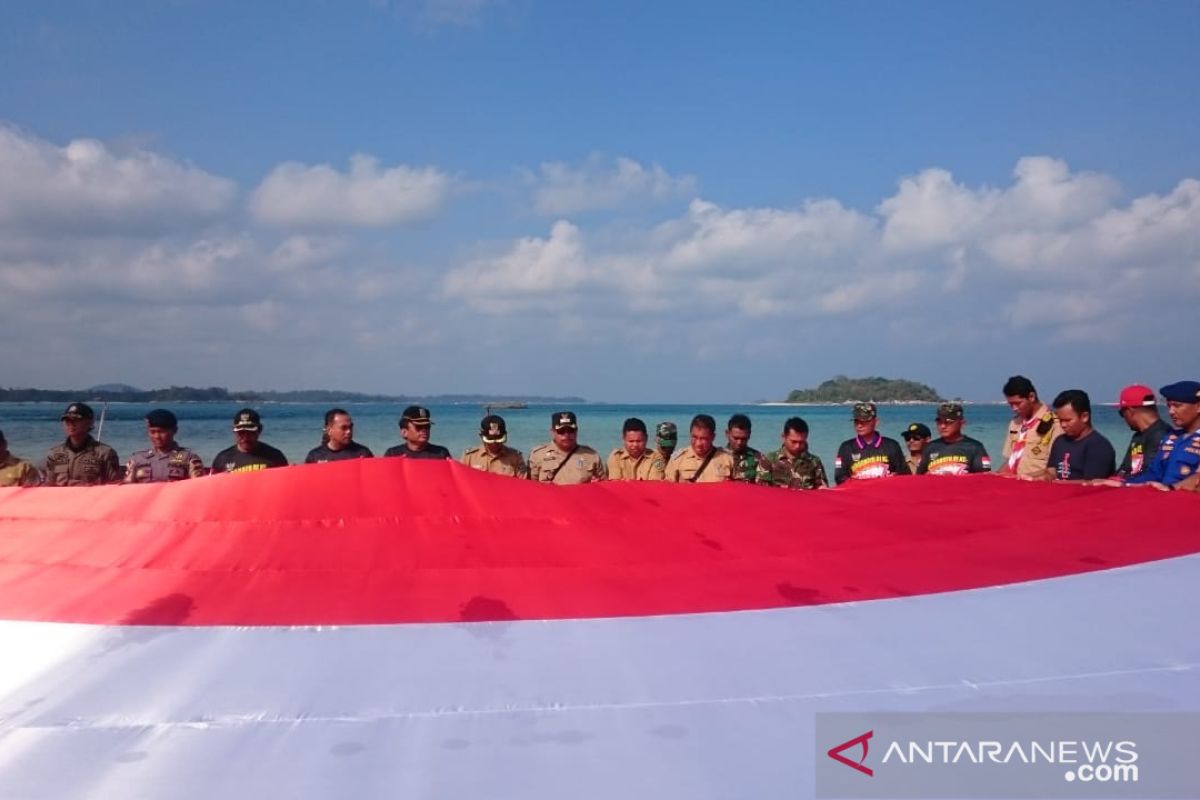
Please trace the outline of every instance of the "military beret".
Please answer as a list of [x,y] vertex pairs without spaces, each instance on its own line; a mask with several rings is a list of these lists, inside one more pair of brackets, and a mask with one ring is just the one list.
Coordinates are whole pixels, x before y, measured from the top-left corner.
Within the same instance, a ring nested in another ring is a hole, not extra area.
[[171,411],[164,409],[156,409],[149,412],[145,418],[149,426],[154,428],[173,429],[177,428],[177,418]]
[[1184,380],[1162,387],[1159,392],[1166,400],[1185,403],[1200,403],[1200,381]]

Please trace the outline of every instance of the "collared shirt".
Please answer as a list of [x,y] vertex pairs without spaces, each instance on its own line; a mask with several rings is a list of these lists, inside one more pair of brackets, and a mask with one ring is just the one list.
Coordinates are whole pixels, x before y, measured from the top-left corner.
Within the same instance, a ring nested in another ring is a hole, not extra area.
[[858,436],[844,442],[839,447],[835,461],[834,480],[839,485],[849,479],[872,479],[911,474],[902,449],[895,440],[883,436],[876,431],[873,436],[866,439]]
[[177,443],[173,443],[168,449],[160,452],[153,449],[148,449],[134,452],[126,465],[125,483],[137,483],[175,481],[204,476],[205,470],[201,458],[194,452],[181,446]]
[[27,460],[18,458],[9,453],[0,463],[0,487],[29,486],[36,486],[41,484],[41,477],[37,469]]
[[116,451],[111,447],[94,439],[89,435],[78,448],[72,446],[69,439],[54,447],[47,453],[44,470],[46,486],[75,486],[117,483],[121,481],[120,467]]
[[688,446],[675,454],[667,466],[666,473],[666,480],[674,482],[692,482],[699,483],[727,481],[732,479],[734,468],[733,458],[727,450],[721,447],[713,447],[711,455],[702,457],[696,454],[692,447]]
[[653,450],[646,450],[639,458],[635,459],[623,448],[616,448],[608,455],[607,468],[609,478],[613,480],[630,480],[635,481],[664,480],[666,463],[660,454]]
[[529,477],[529,470],[522,453],[518,450],[502,445],[498,453],[494,455],[488,451],[483,444],[469,449],[462,454],[461,463],[471,468],[490,473],[524,479]]
[[992,469],[990,459],[982,443],[970,437],[963,436],[954,442],[947,442],[941,438],[933,440],[926,445],[922,458],[914,474],[921,475],[957,475],[988,472]]
[[453,459],[450,451],[442,446],[430,443],[420,450],[415,450],[408,447],[407,442],[389,448],[384,452],[384,457],[401,457],[422,460],[434,460]]
[[1190,478],[1200,472],[1200,430],[1189,434],[1181,429],[1174,429],[1162,441],[1157,455],[1142,472],[1128,479],[1127,483],[1134,484],[1156,482],[1171,486]]
[[791,456],[784,447],[765,455],[767,471],[759,474],[758,483],[796,489],[814,489],[828,486],[829,482],[821,459],[807,449],[795,457]]
[[532,450],[529,459],[529,476],[531,480],[561,484],[578,484],[607,479],[607,471],[604,461],[595,450],[584,445],[577,445],[575,449],[569,453],[560,450],[552,441],[541,445]]
[[1049,463],[1052,444],[1063,432],[1054,414],[1043,402],[1029,420],[1014,419],[1010,422],[1002,450],[1003,465],[1001,472],[1027,477],[1042,478]]
[[768,468],[764,455],[757,449],[747,446],[745,450],[738,452],[728,449],[733,462],[733,469],[730,478],[735,481],[754,483],[759,481],[759,476],[765,472]]

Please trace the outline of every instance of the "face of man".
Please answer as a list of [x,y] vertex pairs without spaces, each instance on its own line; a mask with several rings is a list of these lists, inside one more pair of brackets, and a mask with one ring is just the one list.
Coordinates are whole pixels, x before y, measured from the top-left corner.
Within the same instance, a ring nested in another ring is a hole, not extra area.
[[878,421],[877,417],[872,417],[867,419],[861,419],[855,418],[853,422],[856,435],[862,438],[869,438],[874,436]]
[[1006,401],[1016,416],[1028,421],[1033,415],[1038,406],[1037,395],[1033,393],[1026,396],[1018,395],[1011,395],[1006,397]]
[[690,429],[691,447],[693,451],[697,456],[704,457],[713,449],[714,436],[714,432],[708,430],[700,427],[694,427]]
[[351,416],[337,413],[325,429],[328,448],[336,451],[346,447],[352,442],[354,425]]
[[414,450],[421,450],[425,448],[429,442],[431,425],[426,424],[422,425],[412,422],[406,422],[402,429],[402,436],[405,440],[410,448]]
[[751,434],[749,430],[734,427],[727,429],[726,434],[729,447],[734,453],[741,453],[746,450]]
[[153,449],[159,452],[163,452],[169,449],[173,443],[176,432],[176,429],[153,426],[147,423],[147,434]]
[[504,442],[489,442],[483,441],[482,444],[486,452],[494,456],[496,456],[500,454],[504,446]]
[[965,421],[964,419],[954,419],[938,418],[935,423],[939,434],[942,438],[948,442],[956,442],[962,438],[962,431]]
[[639,431],[630,431],[625,433],[623,437],[624,447],[629,456],[634,459],[638,459],[646,452],[647,442],[647,435]]
[[570,427],[562,427],[551,430],[552,438],[557,448],[564,452],[568,452],[576,446],[578,433],[577,429]]
[[62,420],[63,427],[66,437],[77,443],[84,440],[93,428],[93,420],[88,418],[69,417]]
[[260,436],[261,431],[246,430],[234,431],[236,448],[242,453],[248,453],[253,451],[257,444]]
[[807,450],[807,434],[796,431],[786,431],[781,438],[783,446],[788,455],[793,458],[800,456]]
[[930,440],[928,437],[919,437],[916,436],[906,439],[906,446],[911,455],[918,455],[924,452],[924,449]]
[[1200,403],[1186,403],[1168,400],[1166,404],[1169,416],[1176,427],[1189,431],[1193,430],[1200,418]]
[[1090,412],[1079,413],[1069,404],[1056,409],[1056,415],[1065,435],[1073,439],[1078,438],[1090,428]]

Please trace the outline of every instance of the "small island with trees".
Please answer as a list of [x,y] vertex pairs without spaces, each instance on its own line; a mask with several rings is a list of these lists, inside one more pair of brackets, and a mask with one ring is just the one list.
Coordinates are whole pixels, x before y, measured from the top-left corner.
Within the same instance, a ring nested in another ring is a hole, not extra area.
[[823,382],[816,388],[791,390],[784,402],[798,404],[841,404],[859,401],[869,401],[879,403],[937,403],[944,400],[933,387],[910,380],[875,377],[851,378],[842,374]]

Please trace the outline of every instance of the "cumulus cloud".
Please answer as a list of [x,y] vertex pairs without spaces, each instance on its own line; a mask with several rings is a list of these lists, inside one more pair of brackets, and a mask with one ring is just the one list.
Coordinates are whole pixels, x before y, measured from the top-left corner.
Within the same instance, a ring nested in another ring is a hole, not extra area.
[[630,158],[619,157],[611,161],[594,153],[582,165],[574,166],[561,162],[542,163],[537,173],[526,173],[526,180],[533,188],[535,210],[541,214],[551,216],[569,215],[592,210],[619,208],[626,205],[665,201],[695,192],[696,182],[692,176],[673,176],[656,163],[646,166]]
[[95,139],[76,139],[62,147],[7,126],[0,126],[0,227],[15,229],[49,229],[61,233],[102,229],[110,233],[177,227],[217,215],[230,206],[237,190],[232,182],[187,164],[141,149],[120,155]]
[[378,159],[359,153],[351,158],[348,172],[340,172],[330,165],[305,165],[291,161],[277,166],[252,193],[249,203],[250,212],[259,222],[282,227],[314,228],[344,226],[355,227],[386,227],[414,223],[434,217],[447,201],[454,179],[436,168],[401,166],[381,168]]

